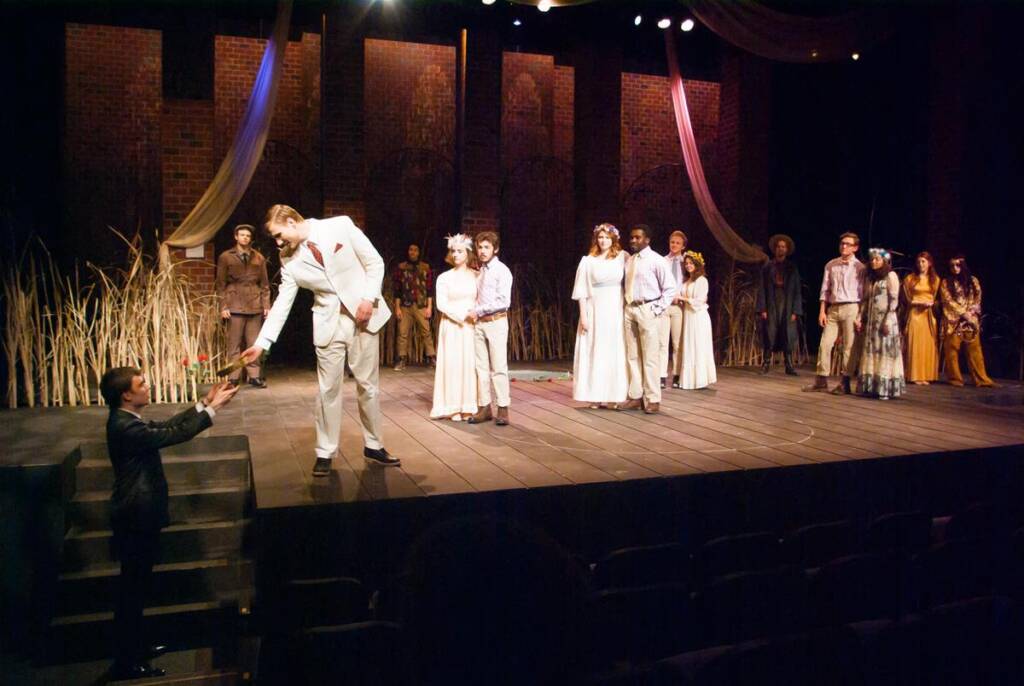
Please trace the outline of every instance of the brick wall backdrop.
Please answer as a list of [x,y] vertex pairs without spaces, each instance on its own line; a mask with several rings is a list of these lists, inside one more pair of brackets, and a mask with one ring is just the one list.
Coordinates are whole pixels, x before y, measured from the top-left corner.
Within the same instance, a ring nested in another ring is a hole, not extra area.
[[573,66],[555,66],[554,113],[554,137],[552,154],[569,165],[573,164],[574,144],[574,85],[575,76]]
[[131,237],[138,229],[149,240],[161,224],[160,137],[161,99],[161,35],[159,31],[100,25],[67,24],[65,28],[65,133],[63,168],[66,203],[64,224],[73,234],[66,243],[81,259],[107,260],[123,251],[123,242],[106,228],[111,225]]
[[454,46],[367,39],[365,43],[364,86],[364,142],[366,153],[366,228],[385,257],[401,257],[409,240],[421,243],[427,256],[437,262],[442,253],[441,237],[451,232],[455,221],[453,162],[455,154],[455,52]]
[[[168,99],[163,102],[161,125],[161,154],[163,201],[163,232],[165,236],[178,226],[206,190],[220,160],[215,160],[213,148],[214,103],[206,100],[180,100]],[[210,243],[204,246],[204,258],[187,260],[180,268],[197,283],[206,287],[214,282],[214,245]],[[177,248],[171,255],[178,260],[183,260],[185,251]]]
[[[321,207],[320,174],[320,35],[304,33],[301,41],[291,41],[287,46],[275,111],[263,157],[246,193],[217,241],[218,250],[231,245],[230,230],[237,223],[258,224],[271,204],[279,202],[291,205],[311,216],[318,215]],[[265,40],[232,36],[215,36],[214,105],[214,155],[218,166],[232,144],[251,92],[266,45]]]
[[554,138],[554,61],[552,56],[512,52],[504,52],[502,67],[502,111],[501,120],[502,166],[506,174],[529,157],[545,157],[552,154]]

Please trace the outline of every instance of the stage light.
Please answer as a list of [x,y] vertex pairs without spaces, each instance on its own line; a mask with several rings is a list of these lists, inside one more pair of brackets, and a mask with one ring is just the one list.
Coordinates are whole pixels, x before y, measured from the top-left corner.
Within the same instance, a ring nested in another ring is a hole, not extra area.
[[860,58],[860,54],[856,52],[855,52],[851,54],[851,59],[854,61],[858,61]]
[[815,49],[811,51],[811,57],[815,59],[818,58],[819,54],[819,51]]
[[491,5],[495,4],[496,0],[482,0],[483,4],[488,6]]
[[664,18],[659,20],[657,26],[661,29],[668,29],[671,24],[671,20],[668,18]]
[[688,32],[692,31],[695,25],[694,21],[689,18],[683,20],[679,28],[684,32]]
[[521,26],[522,25],[522,21],[518,18],[513,20],[513,25],[517,27]]
[[548,12],[552,6],[550,0],[540,0],[537,6],[538,10],[542,12]]
[[638,14],[634,19],[634,25],[636,26],[640,26],[643,20],[642,15]]

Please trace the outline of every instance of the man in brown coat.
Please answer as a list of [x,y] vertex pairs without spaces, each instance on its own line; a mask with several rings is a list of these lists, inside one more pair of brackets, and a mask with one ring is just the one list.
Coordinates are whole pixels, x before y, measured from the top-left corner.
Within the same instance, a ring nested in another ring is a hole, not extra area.
[[[234,229],[235,247],[220,254],[217,264],[216,287],[220,303],[222,319],[228,320],[228,339],[227,344],[229,359],[236,359],[242,350],[254,344],[263,322],[270,308],[270,290],[265,258],[251,247],[254,229],[251,225],[241,224]],[[260,363],[258,359],[245,367],[249,384],[259,388],[267,388],[261,373]],[[237,370],[229,379],[233,383],[238,384],[242,370]]]

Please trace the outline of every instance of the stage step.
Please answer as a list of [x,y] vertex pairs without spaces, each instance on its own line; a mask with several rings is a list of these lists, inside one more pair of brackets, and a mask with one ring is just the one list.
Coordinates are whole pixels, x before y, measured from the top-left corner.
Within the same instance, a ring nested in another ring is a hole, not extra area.
[[[175,524],[162,530],[160,538],[160,561],[167,563],[224,557],[243,549],[252,529],[250,520]],[[112,547],[112,532],[108,530],[80,530],[76,527],[71,529],[65,537],[63,564],[63,571],[82,571],[91,567],[113,564]]]
[[[253,587],[252,566],[249,560],[217,559],[158,564],[154,569],[154,574],[147,602],[153,605],[185,604],[223,599],[237,600],[240,590]],[[82,571],[62,574],[59,579],[57,609],[58,615],[79,615],[113,610],[120,567],[116,564]]]
[[[247,484],[249,477],[249,456],[245,450],[233,450],[223,453],[169,454],[162,457],[165,476],[171,488],[200,487],[210,482]],[[114,482],[114,474],[112,465],[105,453],[101,456],[83,457],[75,470],[76,492],[99,491],[110,491]]]
[[[149,607],[144,611],[146,636],[169,643],[174,650],[203,647],[221,646],[237,637],[242,619],[238,604],[230,600],[211,600],[203,602]],[[110,658],[113,645],[113,611],[56,617],[51,623],[49,644],[43,659],[45,664],[60,664]]]
[[[237,484],[213,484],[200,488],[191,488],[183,490],[171,488],[169,495],[169,510],[171,524],[182,524],[206,522],[239,520],[245,517],[249,501],[249,486]],[[70,524],[84,531],[106,530],[110,525],[110,493],[102,491],[78,492],[68,505],[68,515]]]
[[49,666],[34,670],[33,686],[66,686],[70,684],[154,684],[182,686],[228,686],[251,682],[251,672],[226,666],[222,663],[227,656],[208,648],[187,650],[172,651],[150,661],[152,665],[166,670],[167,676],[152,679],[125,681],[108,681],[112,660],[106,659]]

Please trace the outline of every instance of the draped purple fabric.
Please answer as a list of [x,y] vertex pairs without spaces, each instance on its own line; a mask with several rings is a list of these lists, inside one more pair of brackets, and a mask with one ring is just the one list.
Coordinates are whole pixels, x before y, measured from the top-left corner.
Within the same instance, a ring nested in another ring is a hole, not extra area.
[[206,191],[189,214],[161,246],[161,259],[165,261],[168,247],[192,247],[208,243],[229,218],[241,199],[261,159],[273,116],[288,37],[293,0],[280,0],[272,34],[267,44],[252,91],[233,143]]
[[852,53],[864,51],[891,33],[893,13],[889,8],[865,7],[835,16],[809,17],[780,13],[752,0],[690,0],[689,5],[694,16],[719,36],[742,49],[768,59],[789,62],[819,62],[849,59]]
[[759,263],[768,259],[767,255],[758,247],[743,240],[729,224],[719,211],[708,187],[693,130],[677,60],[675,45],[672,31],[664,31],[666,46],[666,53],[670,76],[670,85],[674,112],[686,169],[698,208],[709,229],[726,252],[737,261],[748,263]]

